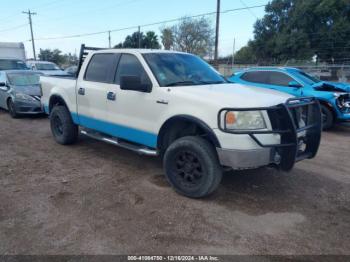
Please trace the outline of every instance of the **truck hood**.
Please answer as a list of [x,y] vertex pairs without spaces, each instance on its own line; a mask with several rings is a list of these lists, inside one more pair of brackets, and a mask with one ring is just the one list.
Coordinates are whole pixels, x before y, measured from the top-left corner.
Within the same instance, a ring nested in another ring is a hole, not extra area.
[[313,88],[318,91],[335,92],[350,92],[350,84],[338,82],[334,82],[322,81],[313,85]]
[[22,93],[27,95],[36,96],[41,96],[41,90],[40,85],[31,85],[29,86],[12,86],[15,92]]
[[183,96],[192,96],[193,99],[202,99],[205,103],[216,104],[223,108],[225,107],[238,108],[247,108],[266,107],[273,106],[278,104],[285,103],[288,99],[294,96],[281,92],[273,90],[232,83],[226,84],[205,85],[176,87],[170,88],[172,92],[180,94]]

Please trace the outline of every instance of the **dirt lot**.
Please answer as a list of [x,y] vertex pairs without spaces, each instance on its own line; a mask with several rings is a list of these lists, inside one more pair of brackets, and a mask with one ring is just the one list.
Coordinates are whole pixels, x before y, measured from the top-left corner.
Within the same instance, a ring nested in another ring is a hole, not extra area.
[[321,149],[317,158],[297,164],[296,168],[289,174],[280,173],[271,169],[227,173],[218,192],[211,197],[203,200],[193,200],[178,195],[166,184],[159,160],[138,155],[122,149],[86,138],[81,138],[79,143],[73,146],[60,146],[53,141],[49,128],[49,121],[43,117],[12,120],[5,111],[0,111],[0,254],[189,254],[350,254],[350,128],[338,127],[331,132],[324,133]]

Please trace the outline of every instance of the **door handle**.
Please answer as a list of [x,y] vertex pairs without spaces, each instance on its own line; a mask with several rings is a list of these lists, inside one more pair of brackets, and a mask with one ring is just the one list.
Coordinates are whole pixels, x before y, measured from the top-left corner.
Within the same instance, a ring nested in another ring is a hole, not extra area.
[[79,88],[78,90],[78,94],[81,95],[85,95],[85,88]]
[[107,95],[107,99],[113,101],[117,100],[116,99],[116,94],[113,92],[108,92]]

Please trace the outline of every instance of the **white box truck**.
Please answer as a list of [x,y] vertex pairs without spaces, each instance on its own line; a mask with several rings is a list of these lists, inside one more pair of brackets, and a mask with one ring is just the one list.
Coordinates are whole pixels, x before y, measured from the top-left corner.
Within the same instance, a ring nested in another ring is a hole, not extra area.
[[7,42],[0,42],[0,59],[16,59],[24,61],[26,60],[25,53],[25,48],[23,43]]
[[25,48],[23,43],[7,42],[0,42],[0,70],[17,70],[28,69],[26,65],[26,63]]

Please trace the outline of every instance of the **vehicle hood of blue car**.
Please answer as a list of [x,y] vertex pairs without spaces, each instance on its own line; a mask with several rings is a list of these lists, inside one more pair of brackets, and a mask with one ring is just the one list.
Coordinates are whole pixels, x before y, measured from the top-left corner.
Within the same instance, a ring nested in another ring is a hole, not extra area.
[[317,83],[312,86],[315,90],[321,91],[332,92],[350,92],[350,84],[337,82],[332,82],[322,81],[318,83]]
[[22,86],[15,86],[13,85],[11,86],[14,92],[18,93],[22,93],[27,95],[36,96],[41,96],[41,90],[40,85],[36,85]]

